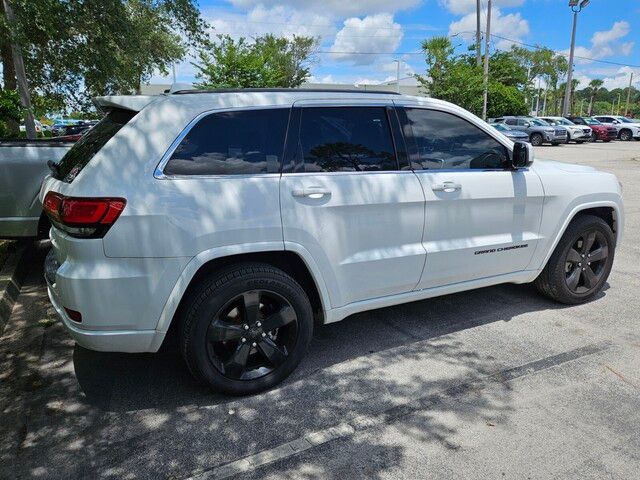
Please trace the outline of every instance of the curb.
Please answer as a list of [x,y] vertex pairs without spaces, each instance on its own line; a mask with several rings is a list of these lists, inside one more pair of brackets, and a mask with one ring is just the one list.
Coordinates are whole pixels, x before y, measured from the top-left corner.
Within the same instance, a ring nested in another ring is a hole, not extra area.
[[27,244],[18,244],[10,248],[14,251],[9,251],[8,255],[0,272],[0,333],[1,335],[12,311],[13,306],[19,294],[23,282],[29,269],[29,264],[28,260],[34,253],[33,243]]

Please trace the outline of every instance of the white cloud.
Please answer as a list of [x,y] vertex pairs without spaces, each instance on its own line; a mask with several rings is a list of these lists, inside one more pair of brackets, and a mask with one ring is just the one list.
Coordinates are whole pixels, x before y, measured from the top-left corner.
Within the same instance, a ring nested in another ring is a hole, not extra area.
[[637,89],[640,85],[640,68],[633,68],[626,66],[622,67],[617,67],[595,68],[586,70],[582,70],[574,73],[574,78],[580,81],[579,89],[587,87],[590,81],[595,78],[601,78],[604,82],[603,87],[609,90],[618,88],[625,89],[629,86],[630,75],[633,71],[633,84]]
[[212,12],[205,12],[206,19],[213,28],[212,34],[228,34],[235,38],[243,36],[249,38],[271,33],[282,36],[289,37],[296,35],[303,36],[324,37],[333,36],[337,30],[330,16],[312,12],[296,10],[286,6],[276,6],[272,8],[268,8],[262,5],[257,5],[245,14],[222,12],[216,10]]
[[[519,41],[529,33],[529,25],[527,20],[523,19],[520,13],[512,13],[505,15],[497,8],[492,8],[491,23],[491,34],[507,37],[514,40]],[[475,13],[471,13],[464,16],[459,20],[450,24],[449,29],[449,35],[459,35],[468,40],[473,40],[476,28],[476,17]],[[509,40],[497,39],[495,46],[499,49],[507,49],[514,43]]]
[[[439,0],[439,3],[445,8],[455,15],[465,15],[473,12],[475,15],[476,5],[476,0]],[[521,6],[525,0],[494,0],[493,4],[494,8],[507,7],[514,7]]]
[[[331,48],[333,58],[340,61],[346,61],[356,65],[370,65],[378,59],[376,53],[392,52],[399,47],[403,34],[401,24],[395,23],[391,14],[384,13],[367,16],[363,18],[354,17],[345,20],[342,28],[336,35],[335,40]],[[360,55],[356,52],[368,52]]]
[[350,1],[340,0],[230,0],[233,5],[239,8],[249,9],[258,5],[271,6],[279,6],[286,5],[301,10],[320,12],[324,14],[330,12],[336,17],[343,17],[358,15],[369,15],[379,13],[395,12],[417,6],[423,0],[354,0]]
[[[575,64],[586,64],[591,63],[591,59],[601,59],[617,55],[627,56],[631,54],[634,44],[632,41],[626,42],[620,40],[628,35],[631,29],[629,23],[625,21],[619,21],[614,23],[610,30],[595,32],[591,38],[591,48],[580,46],[576,46],[574,52],[577,57],[584,57],[582,58],[575,58]],[[570,49],[567,49],[562,52],[568,55]]]

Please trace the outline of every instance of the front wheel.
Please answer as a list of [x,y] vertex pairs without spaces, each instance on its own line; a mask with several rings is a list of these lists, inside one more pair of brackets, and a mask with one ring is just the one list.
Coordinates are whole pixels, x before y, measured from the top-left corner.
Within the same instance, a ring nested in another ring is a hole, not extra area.
[[311,340],[313,327],[313,318],[311,305],[305,292],[296,281],[284,272],[267,264],[247,263],[227,268],[208,277],[192,292],[186,302],[182,317],[181,348],[183,356],[192,374],[215,390],[234,395],[252,394],[272,387],[286,378],[300,362]]
[[612,267],[615,249],[615,237],[609,225],[599,217],[588,215],[581,215],[574,219],[567,229],[542,272],[534,282],[540,292],[556,301],[567,304],[577,304],[589,301],[601,290],[608,277]]

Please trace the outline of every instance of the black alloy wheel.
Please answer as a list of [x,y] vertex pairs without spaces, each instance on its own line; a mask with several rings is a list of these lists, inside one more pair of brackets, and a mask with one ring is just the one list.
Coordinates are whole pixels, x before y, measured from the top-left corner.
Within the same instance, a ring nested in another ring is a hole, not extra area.
[[284,363],[295,345],[298,329],[298,320],[294,309],[286,299],[277,293],[265,290],[251,290],[243,293],[230,300],[213,316],[207,331],[207,348],[209,359],[214,367],[225,377],[235,380],[250,380],[266,376]]
[[567,251],[565,266],[565,280],[568,288],[573,292],[579,294],[588,294],[598,286],[602,277],[606,271],[605,267],[609,253],[609,248],[608,241],[602,233],[594,229],[586,231],[577,238],[572,247]]
[[546,296],[561,303],[574,305],[587,302],[595,297],[603,288],[612,268],[615,254],[615,235],[610,226],[602,217],[586,214],[580,214],[570,223],[544,268],[535,281],[536,288]]

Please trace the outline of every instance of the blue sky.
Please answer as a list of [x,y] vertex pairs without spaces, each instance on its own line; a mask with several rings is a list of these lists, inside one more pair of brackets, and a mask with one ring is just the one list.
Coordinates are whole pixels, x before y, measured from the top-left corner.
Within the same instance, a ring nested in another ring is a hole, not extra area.
[[[475,0],[200,0],[201,13],[213,27],[213,33],[225,33],[237,38],[241,36],[252,37],[266,33],[287,36],[295,34],[320,37],[321,44],[312,69],[313,81],[336,83],[376,83],[395,78],[396,66],[394,59],[402,59],[402,76],[424,72],[424,59],[419,53],[421,40],[436,35],[453,35],[454,43],[464,50],[475,29]],[[630,72],[634,71],[634,85],[640,89],[640,0],[591,0],[590,4],[579,14],[575,54],[592,59],[576,59],[576,77],[584,84],[593,78],[603,78],[607,88],[627,87]],[[492,38],[492,49],[507,49],[513,41],[547,46],[558,51],[568,51],[572,16],[567,0],[493,0],[492,32],[506,39]],[[194,70],[188,60],[176,66],[178,81],[194,81]],[[170,79],[155,77],[152,83],[170,83]],[[481,0],[485,9],[488,0]]]

